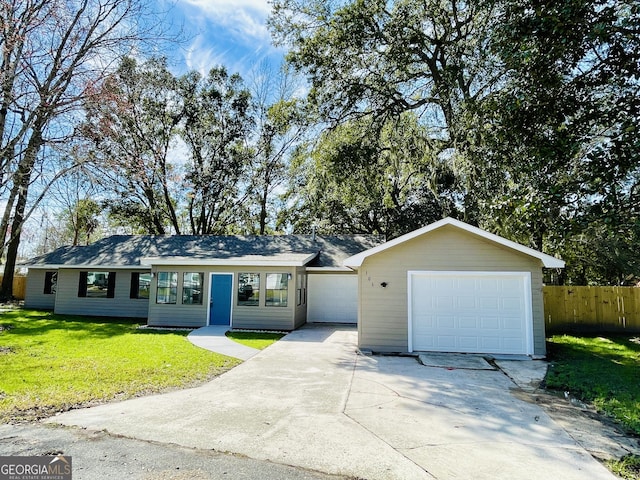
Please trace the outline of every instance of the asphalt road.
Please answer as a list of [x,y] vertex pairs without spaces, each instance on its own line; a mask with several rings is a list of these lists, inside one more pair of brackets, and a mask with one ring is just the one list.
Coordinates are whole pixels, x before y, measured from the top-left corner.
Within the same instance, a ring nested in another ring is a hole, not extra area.
[[0,456],[31,456],[64,454],[72,457],[73,480],[106,480],[110,479],[147,480],[215,480],[221,479],[236,480],[345,480],[345,477],[324,474],[290,466],[207,450],[190,449],[170,444],[150,442],[109,435],[104,432],[95,432],[74,428],[34,424],[0,425]]

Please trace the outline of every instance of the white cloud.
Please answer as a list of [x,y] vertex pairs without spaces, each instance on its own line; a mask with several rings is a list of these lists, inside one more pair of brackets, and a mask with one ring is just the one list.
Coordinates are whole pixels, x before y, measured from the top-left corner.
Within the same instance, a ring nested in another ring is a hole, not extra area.
[[271,8],[267,0],[180,0],[181,3],[196,9],[197,14],[203,15],[208,23],[210,22],[229,31],[239,41],[243,41],[247,44],[253,44],[257,40],[270,42],[270,36],[266,25],[266,21]]
[[226,65],[227,62],[226,51],[217,52],[212,43],[207,42],[203,36],[197,36],[188,48],[185,55],[185,62],[188,69],[197,71],[203,75],[205,75],[216,65]]
[[[190,40],[188,45],[173,53],[175,58],[180,57],[186,69],[199,71],[204,76],[214,65],[224,65],[229,73],[238,72],[246,79],[251,70],[265,58],[274,58],[279,64],[284,54],[283,50],[272,45],[270,35],[266,23],[271,7],[267,0],[175,0],[174,20],[182,23],[183,32]],[[161,2],[166,0],[156,0]]]

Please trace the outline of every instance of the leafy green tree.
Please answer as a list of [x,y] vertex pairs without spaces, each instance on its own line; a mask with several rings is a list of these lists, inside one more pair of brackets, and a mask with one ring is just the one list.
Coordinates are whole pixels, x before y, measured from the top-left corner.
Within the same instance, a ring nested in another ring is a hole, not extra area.
[[108,204],[112,218],[121,218],[129,224],[140,225],[147,233],[162,234],[172,231],[180,233],[180,225],[176,211],[176,190],[179,183],[178,171],[169,158],[171,149],[185,114],[183,102],[178,93],[178,79],[167,69],[166,59],[152,59],[140,64],[132,58],[124,58],[117,71],[106,80],[96,100],[86,104],[86,121],[82,127],[83,134],[92,144],[88,155],[94,158],[93,163],[97,171],[95,178],[104,188],[113,190],[114,196]]
[[492,187],[494,201],[487,194],[483,218],[485,224],[510,237],[570,259],[564,280],[576,283],[600,282],[620,284],[638,265],[629,262],[637,248],[637,198],[640,134],[640,85],[637,80],[640,75],[640,35],[640,10],[630,2],[567,0],[558,2],[539,2],[534,10],[528,2],[512,1],[502,2],[499,28],[494,31],[492,49],[507,68],[508,76],[503,88],[483,105],[484,120],[491,119],[492,129],[484,132],[483,141],[492,165],[501,169],[503,182]]
[[99,216],[102,212],[102,207],[94,200],[85,198],[80,200],[69,210],[61,213],[61,219],[65,222],[67,230],[71,233],[72,238],[71,245],[89,244],[93,235],[100,225],[99,220]]
[[470,151],[474,146],[474,137],[468,126],[468,119],[476,104],[498,88],[503,80],[503,71],[488,48],[495,21],[495,9],[488,2],[465,2],[454,0],[351,1],[338,3],[327,0],[275,0],[270,24],[276,40],[289,48],[288,60],[297,70],[306,74],[311,85],[308,100],[321,119],[335,125],[350,119],[368,118],[381,124],[406,112],[415,112],[427,129],[429,151],[456,171],[458,182],[457,196],[465,220],[477,222],[477,196],[474,188],[481,169],[472,163]]
[[370,233],[392,238],[440,218],[453,210],[453,205],[447,198],[453,177],[447,167],[431,156],[425,140],[426,133],[413,114],[405,114],[395,121],[388,121],[378,130],[371,128],[371,123],[365,119],[347,122],[325,133],[309,154],[301,152],[296,169],[297,183],[289,194],[289,219],[296,231],[310,231],[315,225],[323,233]]
[[250,114],[250,93],[244,86],[242,78],[237,74],[229,75],[224,67],[212,68],[206,78],[193,71],[181,81],[181,93],[184,104],[184,122],[181,128],[181,135],[188,149],[188,161],[185,176],[185,186],[189,190],[187,209],[191,233],[196,234],[217,234],[230,233],[236,224],[240,224],[246,215],[247,193],[243,188],[251,158],[248,146],[248,139],[253,120]]
[[[640,44],[640,8],[629,0],[563,0],[532,3],[524,0],[488,0],[479,2],[402,0],[393,2],[352,0],[348,2],[276,0],[270,26],[278,42],[289,47],[288,61],[308,77],[311,87],[308,100],[320,120],[335,126],[354,119],[369,118],[379,125],[413,110],[428,133],[426,143],[431,154],[454,175],[447,198],[466,220],[546,252],[577,258],[583,265],[569,265],[564,280],[574,282],[600,281],[618,284],[635,266],[627,260],[636,248],[640,119]],[[592,252],[576,246],[584,244],[585,235],[589,235]],[[373,155],[360,145],[362,156]],[[337,204],[346,209],[350,205],[338,199]],[[589,260],[600,256],[599,265]]]

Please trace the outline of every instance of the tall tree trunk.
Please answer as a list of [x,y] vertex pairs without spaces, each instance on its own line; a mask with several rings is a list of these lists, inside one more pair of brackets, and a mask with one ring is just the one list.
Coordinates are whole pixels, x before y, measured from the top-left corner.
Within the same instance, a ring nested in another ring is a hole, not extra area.
[[260,223],[259,228],[260,226],[260,235],[265,235],[266,229],[267,210],[268,194],[268,185],[265,181],[265,183],[260,201],[260,220],[259,218]]
[[13,296],[13,282],[20,243],[21,232],[23,227],[25,211],[28,198],[28,192],[31,181],[31,177],[37,156],[43,144],[42,131],[43,125],[40,121],[34,128],[23,158],[19,165],[14,178],[14,182],[17,186],[17,198],[15,206],[13,220],[11,224],[11,236],[8,244],[6,261],[4,267],[4,272],[1,286],[0,287],[0,300],[10,300]]
[[6,204],[4,213],[2,219],[0,223],[0,239],[2,239],[2,247],[1,251],[4,252],[7,239],[7,235],[12,212],[14,207],[16,197],[17,197],[19,186],[20,185],[14,184],[10,192],[10,194]]

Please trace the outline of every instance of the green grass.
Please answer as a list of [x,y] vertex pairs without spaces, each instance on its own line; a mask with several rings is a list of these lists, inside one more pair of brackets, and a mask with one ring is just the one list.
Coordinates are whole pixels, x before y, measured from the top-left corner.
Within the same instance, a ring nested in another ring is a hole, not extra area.
[[595,406],[597,410],[616,419],[626,428],[633,433],[640,435],[640,339],[618,336],[594,337],[578,337],[564,335],[551,337],[548,352],[551,363],[546,379],[547,388],[562,391],[568,391],[572,395]]
[[229,331],[225,333],[227,337],[234,341],[247,346],[261,350],[267,347],[284,336],[282,333],[266,332],[259,332]]
[[17,310],[0,313],[0,422],[35,419],[80,406],[143,395],[200,383],[235,366],[240,361],[195,347],[185,338],[188,332],[140,330],[136,320],[93,318],[58,315],[47,312]]
[[619,460],[612,460],[605,462],[611,471],[620,477],[627,480],[635,480],[640,479],[640,457],[633,455],[628,455]]
[[[574,396],[584,401],[591,403],[601,412],[613,417],[632,433],[640,435],[640,338],[618,336],[580,337],[563,335],[552,337],[548,344],[548,356],[551,363],[546,379],[547,388],[569,392]],[[618,460],[612,460],[605,462],[611,471],[622,478],[629,480],[640,480],[640,456],[630,455]]]

